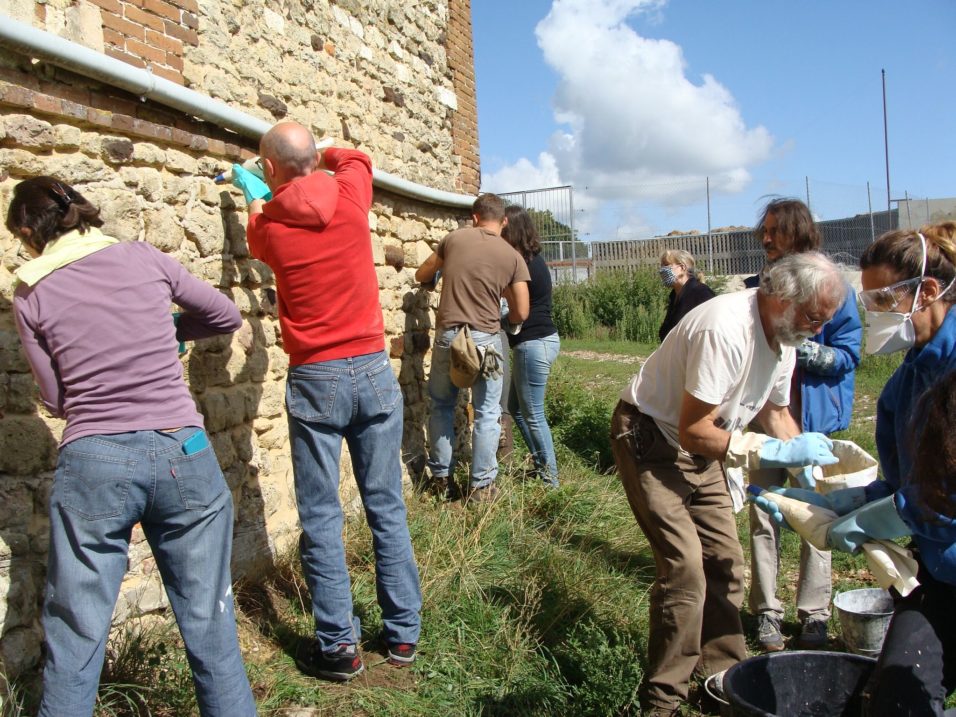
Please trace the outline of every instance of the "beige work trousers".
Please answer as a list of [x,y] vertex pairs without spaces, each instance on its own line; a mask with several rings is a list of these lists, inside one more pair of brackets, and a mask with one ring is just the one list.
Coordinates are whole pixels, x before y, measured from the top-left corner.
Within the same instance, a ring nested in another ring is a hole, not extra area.
[[657,574],[650,596],[648,666],[640,692],[643,709],[674,709],[687,699],[690,680],[696,674],[702,677],[728,668],[747,656],[740,615],[743,598],[743,556],[726,481],[719,462],[683,454],[669,444],[652,419],[641,414],[637,408],[623,401],[618,403],[612,418],[611,441],[615,460],[630,506],[654,553]]
[[[782,621],[784,608],[776,595],[779,564],[780,527],[767,513],[751,505],[750,510],[751,564],[751,584],[748,603],[751,610],[755,615],[767,613]],[[796,597],[796,606],[798,617],[801,621],[808,619],[827,621],[830,615],[830,602],[832,586],[831,555],[829,551],[821,551],[801,539],[800,556],[800,568]],[[790,475],[783,469],[749,470],[749,482],[765,489],[773,485],[785,486]]]

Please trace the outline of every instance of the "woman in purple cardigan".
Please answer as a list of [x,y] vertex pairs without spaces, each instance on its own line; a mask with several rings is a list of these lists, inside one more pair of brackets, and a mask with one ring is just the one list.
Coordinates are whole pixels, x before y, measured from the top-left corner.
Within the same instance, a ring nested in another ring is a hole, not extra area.
[[[5,223],[33,258],[17,270],[13,305],[18,331],[45,405],[52,415],[66,419],[50,501],[50,539],[46,590],[42,616],[47,648],[40,717],[92,715],[114,605],[126,568],[131,530],[139,522],[152,550],[184,640],[202,716],[255,716],[256,709],[238,647],[230,575],[233,510],[231,496],[184,379],[176,342],[233,332],[241,325],[242,318],[231,300],[188,273],[182,265],[145,242],[121,242],[103,233],[99,211],[75,189],[50,177],[35,177],[16,185]],[[175,325],[169,311],[175,303],[183,310]]]

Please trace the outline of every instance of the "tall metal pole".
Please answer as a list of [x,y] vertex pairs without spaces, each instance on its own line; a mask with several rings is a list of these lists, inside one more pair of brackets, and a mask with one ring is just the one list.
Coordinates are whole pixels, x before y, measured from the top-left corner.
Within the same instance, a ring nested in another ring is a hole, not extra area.
[[904,196],[906,204],[907,220],[907,229],[913,229],[912,223],[910,207],[910,202],[908,190],[904,192]]
[[[888,131],[887,112],[886,89],[886,74],[885,69],[881,69],[882,79],[883,103],[884,133],[885,161],[886,172],[887,204],[888,219],[891,223],[891,208],[890,204],[891,200],[890,183],[889,155],[888,150]],[[889,227],[892,228],[892,222]]]
[[806,194],[807,200],[807,206],[808,210],[811,210],[812,215],[811,201],[810,192],[809,177],[805,175]]
[[713,246],[713,239],[711,229],[711,214],[710,197],[709,176],[706,176],[706,183],[707,215],[708,247],[709,253],[709,264],[708,271],[712,276],[714,271]]

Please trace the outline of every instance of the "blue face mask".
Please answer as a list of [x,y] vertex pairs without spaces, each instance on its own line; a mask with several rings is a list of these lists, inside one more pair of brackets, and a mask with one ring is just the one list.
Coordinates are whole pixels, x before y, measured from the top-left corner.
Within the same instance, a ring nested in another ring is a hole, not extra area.
[[662,282],[665,287],[672,287],[675,283],[677,278],[676,273],[671,266],[660,267],[659,272]]

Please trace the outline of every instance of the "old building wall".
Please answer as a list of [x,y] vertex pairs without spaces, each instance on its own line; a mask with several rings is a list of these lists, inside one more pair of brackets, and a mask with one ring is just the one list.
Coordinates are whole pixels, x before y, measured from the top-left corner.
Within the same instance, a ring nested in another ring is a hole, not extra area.
[[[195,342],[183,358],[184,369],[234,497],[237,511],[233,568],[236,577],[267,571],[274,557],[297,537],[297,526],[283,400],[287,360],[281,346],[273,278],[267,266],[249,257],[245,241],[246,206],[237,190],[213,184],[211,177],[235,160],[253,155],[256,142],[58,67],[0,47],[0,210],[5,211],[14,185],[24,178],[47,173],[73,184],[103,210],[107,231],[125,241],[148,241],[233,298],[243,315],[243,327],[232,336]],[[447,46],[452,39],[470,52],[470,6],[461,0],[401,4],[379,0],[295,0],[269,4],[224,0],[0,0],[0,14],[57,34],[218,99],[264,120],[294,119],[343,145],[368,151],[379,169],[436,189],[472,193],[478,188],[476,135],[465,158],[456,126],[476,126],[476,115],[462,121],[458,113],[475,115],[473,74],[470,86],[450,65]],[[12,321],[13,271],[25,260],[15,239],[0,226],[0,672],[11,678],[38,661],[41,633],[38,618],[47,553],[47,505],[62,424],[42,409]],[[424,385],[435,297],[417,288],[412,275],[439,238],[458,225],[463,210],[412,201],[377,189],[370,217],[388,350],[406,402],[403,461],[415,471],[423,466],[426,401]],[[165,600],[149,550],[137,528],[115,618],[164,606]],[[355,503],[354,491],[342,497]]]

